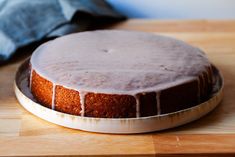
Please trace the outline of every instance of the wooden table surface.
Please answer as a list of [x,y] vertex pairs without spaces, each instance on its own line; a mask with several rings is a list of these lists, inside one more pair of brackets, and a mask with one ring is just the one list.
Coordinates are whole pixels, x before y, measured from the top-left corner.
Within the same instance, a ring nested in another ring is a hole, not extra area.
[[164,131],[145,134],[125,135],[118,135],[91,133],[77,130],[74,130],[58,126],[45,121],[27,112],[16,100],[13,89],[13,81],[16,70],[25,57],[21,57],[13,61],[9,64],[0,66],[0,156],[58,156],[65,155],[69,156],[86,155],[97,156],[108,155],[117,156],[126,155],[151,156],[196,155],[221,155],[228,154],[232,156],[235,152],[235,21],[208,21],[204,20],[190,21],[177,21],[139,20],[130,20],[124,22],[107,26],[108,29],[124,29],[144,31],[178,38],[199,47],[205,51],[209,58],[221,71],[224,76],[225,84],[223,101],[217,108],[208,115],[199,120],[180,127]]

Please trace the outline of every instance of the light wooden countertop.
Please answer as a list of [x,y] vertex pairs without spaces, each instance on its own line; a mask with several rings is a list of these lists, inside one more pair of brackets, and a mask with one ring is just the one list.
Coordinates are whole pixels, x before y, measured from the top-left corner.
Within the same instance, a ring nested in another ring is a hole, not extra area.
[[107,26],[108,29],[124,29],[144,31],[174,37],[185,41],[204,50],[213,64],[217,66],[222,72],[225,81],[224,98],[221,104],[213,111],[208,115],[199,120],[177,128],[164,131],[145,134],[125,135],[116,135],[92,133],[76,130],[61,127],[42,120],[26,111],[18,102],[15,97],[13,89],[13,82],[16,70],[20,64],[27,55],[27,53],[22,57],[13,60],[8,64],[0,66],[0,156],[59,156],[64,155],[71,156],[84,155],[99,156],[106,155],[119,156],[124,155],[153,156],[160,155],[164,156],[179,155],[203,155],[208,156],[230,154],[235,153],[235,21],[222,21],[192,20],[183,21],[171,20],[142,20],[135,19]]

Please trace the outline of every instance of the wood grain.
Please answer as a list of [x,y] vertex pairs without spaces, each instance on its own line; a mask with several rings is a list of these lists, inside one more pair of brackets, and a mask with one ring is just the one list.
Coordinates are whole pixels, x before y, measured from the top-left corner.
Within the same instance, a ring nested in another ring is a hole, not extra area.
[[112,25],[106,26],[107,29],[124,29],[144,31],[175,37],[185,41],[204,50],[213,64],[215,64],[221,71],[225,80],[224,100],[213,112],[199,120],[183,126],[164,131],[146,134],[124,135],[99,134],[70,129],[58,126],[42,120],[23,109],[16,99],[14,94],[13,87],[14,76],[17,68],[27,56],[20,57],[8,64],[0,66],[0,156],[62,156],[60,155],[70,156],[129,156],[186,156],[190,155],[195,156],[201,155],[206,156],[220,156],[229,155],[231,156],[235,154],[235,104],[234,106],[235,97],[235,21],[211,21],[201,20],[177,21],[167,20],[163,21],[153,20],[139,20],[135,19]]
[[129,20],[116,24],[107,26],[106,29],[119,29],[136,30],[148,32],[235,32],[235,27],[234,29],[235,21],[227,20],[222,20],[224,21],[218,20],[209,20],[211,21],[205,20],[149,20],[141,19],[143,20],[137,19],[131,19],[133,20]]
[[233,153],[235,149],[235,135],[229,135],[223,134],[215,136],[214,135],[204,134],[190,134],[186,135],[182,134],[178,134],[174,135],[154,135],[153,137],[154,139],[155,149],[157,153],[162,154],[166,153],[167,154],[184,154],[182,153],[188,154],[192,154],[196,152],[199,153],[205,154],[212,153],[212,154],[219,153]]

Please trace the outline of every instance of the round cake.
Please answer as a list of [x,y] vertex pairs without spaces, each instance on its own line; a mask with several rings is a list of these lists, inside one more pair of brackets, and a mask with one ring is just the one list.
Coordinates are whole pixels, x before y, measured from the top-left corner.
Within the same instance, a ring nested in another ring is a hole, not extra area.
[[168,37],[147,33],[131,31],[111,30],[103,30],[101,31],[91,31],[73,34],[58,38],[41,45],[32,55],[30,61],[30,69],[29,86],[33,95],[38,102],[47,107],[57,111],[75,115],[89,117],[112,118],[125,118],[144,117],[169,113],[192,107],[204,101],[209,98],[212,88],[213,83],[212,66],[203,52],[199,49],[189,45],[182,41]]

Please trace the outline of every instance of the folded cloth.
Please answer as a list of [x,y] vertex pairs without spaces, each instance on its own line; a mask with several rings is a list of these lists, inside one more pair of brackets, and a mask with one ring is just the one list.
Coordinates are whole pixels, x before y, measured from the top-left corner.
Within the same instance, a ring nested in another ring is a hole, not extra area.
[[0,0],[0,63],[9,59],[14,53],[18,48],[25,46],[33,42],[39,41],[46,38],[61,36],[67,34],[74,32],[86,30],[93,20],[97,22],[102,21],[106,19],[111,19],[118,20],[123,19],[123,16],[116,12],[106,1],[102,0],[35,0]]

